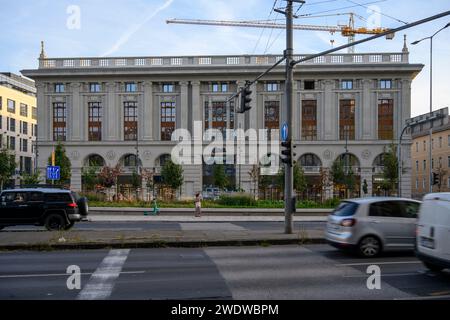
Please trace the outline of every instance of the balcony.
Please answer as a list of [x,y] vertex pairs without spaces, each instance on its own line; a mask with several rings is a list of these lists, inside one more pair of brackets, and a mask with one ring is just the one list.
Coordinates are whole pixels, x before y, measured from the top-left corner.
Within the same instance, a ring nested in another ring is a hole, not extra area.
[[[103,58],[47,58],[39,60],[39,69],[97,69],[120,68],[160,68],[175,67],[179,68],[184,66],[188,67],[233,66],[270,66],[282,59],[282,56],[276,55],[237,55],[233,56],[176,56],[154,57],[125,57]],[[301,63],[305,65],[326,65],[365,64],[397,64],[401,63],[406,64],[409,62],[409,53],[356,53],[354,54],[333,54],[320,57]],[[307,57],[307,55],[298,55],[294,57],[297,60]]]

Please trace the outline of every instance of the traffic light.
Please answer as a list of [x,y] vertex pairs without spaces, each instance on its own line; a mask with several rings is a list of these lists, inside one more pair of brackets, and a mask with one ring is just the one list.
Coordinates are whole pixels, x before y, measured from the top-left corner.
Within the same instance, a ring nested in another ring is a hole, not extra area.
[[249,110],[251,109],[250,102],[253,100],[249,97],[252,93],[252,91],[250,90],[248,82],[247,82],[245,86],[246,87],[241,88],[240,101],[239,113],[244,113]]
[[438,185],[440,182],[440,177],[438,173],[433,173],[433,185]]
[[282,156],[281,155],[281,160],[282,162],[291,166],[292,166],[292,142],[290,141],[284,141],[286,142],[282,142],[281,145],[283,149],[281,152]]

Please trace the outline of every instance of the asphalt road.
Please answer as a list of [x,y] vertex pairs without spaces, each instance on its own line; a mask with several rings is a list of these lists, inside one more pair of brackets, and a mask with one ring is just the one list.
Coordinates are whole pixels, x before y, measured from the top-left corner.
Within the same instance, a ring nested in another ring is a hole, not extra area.
[[[191,223],[172,222],[152,221],[132,221],[104,222],[96,221],[94,222],[81,222],[75,224],[72,230],[77,231],[127,231],[162,230],[160,231],[171,230],[177,231],[182,230],[184,226],[193,224]],[[241,229],[259,231],[273,231],[284,230],[284,222],[271,221],[255,222],[229,221],[231,222],[225,224],[235,226],[236,229]],[[294,222],[294,228],[297,230],[305,229],[310,230],[324,230],[326,222]],[[47,230],[43,227],[29,226],[16,226],[12,227],[8,227],[0,232],[28,232],[33,231],[40,232],[44,232]],[[225,225],[222,223],[216,223],[219,225]]]
[[[142,300],[159,299],[317,299],[450,299],[450,272],[438,273],[429,272],[411,253],[405,254],[387,255],[374,259],[362,259],[325,245],[313,245],[291,246],[247,247],[226,247],[183,249],[171,248],[149,249],[36,252],[10,252],[0,253],[0,299],[137,299]],[[66,272],[68,265],[78,265],[81,271],[81,290],[68,290],[66,283],[69,276]],[[366,283],[369,276],[366,272],[369,265],[378,265],[381,269],[381,290],[369,290]]]

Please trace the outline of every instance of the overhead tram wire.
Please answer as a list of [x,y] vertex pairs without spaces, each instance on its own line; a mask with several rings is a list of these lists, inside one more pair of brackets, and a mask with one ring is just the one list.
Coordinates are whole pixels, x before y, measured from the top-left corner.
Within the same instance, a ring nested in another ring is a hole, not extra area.
[[[303,62],[311,60],[317,57],[323,56],[329,54],[345,49],[351,46],[355,46],[369,41],[374,40],[387,35],[391,33],[396,33],[403,30],[435,20],[450,15],[450,11],[446,11],[439,14],[423,19],[408,24],[394,29],[391,29],[387,31],[358,41],[321,52],[317,54],[313,54],[299,60],[293,61],[293,66]],[[253,84],[274,69],[283,62],[286,58],[284,57],[270,67],[256,78],[252,81],[248,82],[248,86]],[[227,101],[230,101],[238,96],[239,92],[232,95]]]
[[351,0],[346,0],[347,2],[352,3],[354,4],[362,7],[384,16],[394,20],[401,23],[405,24],[405,25],[409,23],[404,21],[389,15],[382,13],[381,11],[375,10],[367,6],[356,2]]
[[[353,6],[348,6],[344,7],[331,9],[317,12],[313,13],[305,14],[299,16],[299,18],[311,16],[324,13],[337,11],[347,9],[354,8],[359,6],[361,5],[351,5]],[[374,4],[389,1],[387,0],[376,0],[378,1],[367,2],[369,3],[364,3],[364,5]]]
[[[256,43],[252,53],[253,54],[255,53],[264,32],[267,29],[264,27],[261,32],[259,37]],[[279,0],[274,0],[274,3],[268,17],[265,21],[268,22],[270,21],[270,18],[272,14],[273,13],[275,8],[278,1]],[[273,31],[273,28],[272,29]]]
[[[265,49],[263,54],[266,54],[268,50],[270,41],[272,37],[274,29],[276,28],[272,27],[270,33],[270,34],[267,41]],[[275,18],[278,17],[279,13],[277,11],[277,14]],[[272,10],[276,9],[275,8],[275,4],[273,8]]]

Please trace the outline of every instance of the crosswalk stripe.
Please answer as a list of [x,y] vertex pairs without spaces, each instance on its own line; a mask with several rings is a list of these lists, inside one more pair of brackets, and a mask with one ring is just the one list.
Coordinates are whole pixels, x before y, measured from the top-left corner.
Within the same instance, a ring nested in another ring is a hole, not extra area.
[[115,281],[119,276],[130,251],[129,248],[125,250],[111,250],[107,256],[104,259],[100,265],[92,275],[89,281],[83,289],[77,296],[77,300],[103,300],[109,298],[115,285]]

